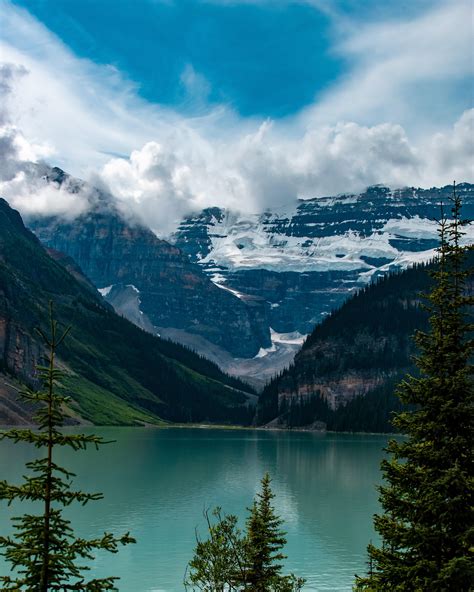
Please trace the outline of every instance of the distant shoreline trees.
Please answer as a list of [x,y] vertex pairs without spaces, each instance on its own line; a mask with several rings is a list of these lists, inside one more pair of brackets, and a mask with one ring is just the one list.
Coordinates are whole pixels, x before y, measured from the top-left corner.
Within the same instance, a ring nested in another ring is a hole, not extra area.
[[468,592],[474,589],[474,495],[473,414],[474,410],[473,359],[474,349],[472,313],[474,298],[466,291],[466,283],[473,270],[466,269],[465,257],[468,247],[461,246],[462,229],[468,222],[461,217],[461,200],[453,190],[451,222],[443,213],[439,226],[440,242],[437,268],[432,274],[435,284],[428,297],[431,331],[417,333],[415,338],[421,352],[416,361],[420,375],[407,377],[399,387],[398,394],[403,403],[414,406],[413,410],[406,410],[395,415],[394,424],[399,431],[407,435],[407,439],[390,441],[388,448],[391,458],[381,461],[385,484],[379,488],[383,512],[374,518],[375,528],[382,538],[382,546],[368,545],[370,570],[367,576],[356,578],[357,591],[418,592]]
[[63,517],[63,508],[75,502],[83,504],[103,498],[101,493],[87,493],[71,490],[73,473],[55,463],[55,447],[68,447],[76,451],[83,450],[89,445],[97,447],[106,442],[98,436],[81,434],[67,435],[61,431],[64,420],[64,407],[69,399],[60,393],[61,372],[56,368],[56,351],[68,335],[70,328],[60,331],[50,301],[49,310],[50,334],[37,330],[48,350],[47,365],[38,367],[42,388],[38,392],[26,387],[21,393],[22,399],[38,407],[34,417],[38,429],[14,429],[0,434],[0,440],[9,439],[16,443],[24,442],[45,451],[45,456],[25,464],[30,473],[19,486],[0,481],[0,499],[10,504],[15,501],[28,501],[40,503],[44,510],[39,514],[26,514],[12,519],[15,532],[13,536],[0,536],[0,552],[11,565],[13,572],[12,576],[0,576],[3,592],[57,592],[77,591],[98,592],[115,589],[114,582],[118,579],[113,576],[86,581],[83,573],[89,569],[82,561],[93,559],[93,550],[104,550],[114,553],[118,551],[118,546],[136,542],[128,533],[118,538],[108,532],[93,540],[76,537],[70,522]]

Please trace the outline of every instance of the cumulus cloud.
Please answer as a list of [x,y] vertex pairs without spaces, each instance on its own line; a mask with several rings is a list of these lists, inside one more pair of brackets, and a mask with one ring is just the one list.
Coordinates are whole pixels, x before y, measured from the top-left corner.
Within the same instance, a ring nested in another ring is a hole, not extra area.
[[[181,81],[190,101],[198,104],[200,116],[185,115],[140,99],[134,84],[113,68],[78,59],[63,44],[25,11],[0,0],[4,13],[1,53],[11,65],[0,71],[0,89],[8,92],[4,103],[10,115],[0,135],[0,148],[10,154],[0,190],[25,212],[56,212],[71,209],[74,214],[87,205],[87,199],[70,202],[60,193],[65,189],[34,183],[26,165],[14,164],[28,160],[39,163],[46,159],[81,177],[95,173],[119,200],[125,210],[132,210],[161,234],[170,232],[183,215],[207,206],[218,205],[250,212],[270,208],[276,209],[295,199],[362,190],[369,184],[432,186],[457,181],[474,181],[473,160],[473,132],[474,110],[462,110],[462,103],[450,96],[471,73],[468,2],[442,3],[413,20],[371,24],[354,30],[349,22],[335,22],[334,51],[347,60],[349,73],[303,112],[285,120],[267,121],[241,117],[226,105],[205,105],[210,84],[189,64],[183,72]],[[415,93],[416,84],[425,90]],[[435,106],[447,105],[443,112]]]
[[429,171],[425,169],[424,174],[424,183],[443,183],[450,174],[451,179],[467,180],[474,181],[474,108],[465,112],[455,125],[453,131],[446,133],[436,133],[427,144],[425,150],[429,163]]
[[48,180],[46,175],[48,169],[25,162],[21,169],[8,181],[0,182],[0,193],[14,208],[19,210],[26,217],[33,215],[59,215],[71,220],[88,209],[89,205],[87,190],[81,191],[72,191],[68,182],[61,184]]
[[149,142],[142,149],[133,151],[130,158],[113,158],[102,168],[101,175],[115,196],[132,205],[135,210],[159,232],[169,231],[184,214],[217,204],[229,208],[248,212],[284,206],[298,197],[303,198],[362,190],[369,185],[383,182],[393,187],[408,185],[430,186],[451,183],[452,179],[474,181],[472,128],[474,120],[474,110],[465,112],[450,131],[428,138],[425,145],[415,146],[410,143],[404,130],[399,125],[385,124],[370,127],[349,123],[309,130],[301,137],[292,140],[284,137],[269,123],[263,123],[256,132],[229,143],[200,142],[202,150],[194,150],[191,142],[188,150],[179,149],[181,139],[170,136],[167,143]]
[[13,207],[21,210],[24,215],[33,214],[76,216],[88,207],[88,199],[80,185],[72,188],[68,180],[63,184],[48,181],[47,174],[51,169],[42,162],[55,152],[47,143],[31,143],[14,124],[10,110],[4,107],[10,101],[15,99],[15,82],[28,75],[28,71],[24,66],[4,62],[0,67],[0,95],[2,108],[0,110],[0,195],[8,200]]

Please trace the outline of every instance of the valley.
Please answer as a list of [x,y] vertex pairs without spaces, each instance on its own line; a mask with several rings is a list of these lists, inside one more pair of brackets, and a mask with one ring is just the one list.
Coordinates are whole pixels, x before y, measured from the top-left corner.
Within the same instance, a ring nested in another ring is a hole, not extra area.
[[[31,336],[32,322],[40,322],[41,305],[31,303],[28,315],[24,309],[34,293],[68,302],[70,322],[83,326],[84,306],[110,318],[118,339],[106,356],[110,360],[124,334],[129,335],[127,352],[120,353],[121,363],[133,382],[118,384],[123,371],[107,360],[106,380],[90,353],[90,340],[110,348],[109,328],[103,335],[84,333],[83,353],[74,361],[68,353],[66,365],[72,364],[68,383],[80,393],[70,420],[109,423],[176,421],[244,422],[283,428],[311,425],[339,431],[388,431],[390,413],[398,404],[392,393],[399,379],[412,368],[412,334],[427,324],[419,294],[430,287],[425,266],[434,256],[437,237],[435,210],[448,201],[451,188],[390,190],[381,186],[368,188],[364,193],[300,201],[278,214],[269,212],[247,216],[213,207],[182,221],[173,235],[161,239],[139,219],[124,212],[112,195],[71,176],[60,169],[42,166],[36,171],[51,190],[88,198],[88,208],[74,216],[26,216],[26,223],[47,251],[43,250],[3,202],[7,248],[4,252],[3,333],[1,348],[4,369],[15,379],[34,383],[34,366],[42,358],[38,344]],[[24,422],[29,414],[12,403],[12,389],[3,383],[3,415],[11,421]],[[156,347],[162,360],[173,359],[184,367],[177,372],[165,361],[167,374],[140,374],[150,367]],[[26,245],[42,263],[33,270],[12,267]],[[474,185],[459,184],[466,216],[474,215]],[[178,383],[194,384],[200,395],[179,394]],[[474,242],[473,229],[468,227],[465,244]],[[115,402],[105,414],[102,409],[109,397]],[[18,296],[12,282],[21,287],[22,301]]]
[[[313,328],[354,293],[380,277],[433,259],[438,239],[436,221],[442,203],[449,204],[450,186],[425,190],[412,188],[392,190],[382,186],[370,187],[362,194],[299,200],[278,213],[267,212],[250,216],[218,208],[210,208],[184,219],[170,237],[159,238],[140,220],[118,209],[112,196],[71,177],[59,169],[52,169],[42,178],[57,191],[87,192],[89,209],[71,221],[60,217],[29,217],[27,223],[45,245],[72,257],[109,303],[121,314],[142,328],[187,346],[216,363],[226,372],[245,379],[260,391],[268,379],[285,368]],[[466,217],[474,216],[474,186],[464,182],[458,186]],[[474,231],[469,227],[465,241],[474,242]]]

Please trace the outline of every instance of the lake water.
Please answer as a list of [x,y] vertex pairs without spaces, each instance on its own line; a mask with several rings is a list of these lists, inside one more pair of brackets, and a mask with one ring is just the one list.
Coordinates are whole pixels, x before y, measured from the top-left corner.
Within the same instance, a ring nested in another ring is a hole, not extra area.
[[[192,558],[195,541],[195,528],[205,535],[202,511],[219,505],[228,513],[237,514],[243,522],[263,473],[268,470],[272,478],[277,512],[284,520],[288,539],[286,569],[308,579],[304,590],[340,592],[351,590],[354,573],[364,573],[366,562],[366,545],[374,536],[371,517],[378,508],[375,486],[380,480],[379,464],[388,438],[381,436],[368,436],[235,430],[191,429],[95,428],[92,432],[117,441],[96,451],[77,452],[61,451],[58,460],[78,474],[75,484],[83,490],[100,491],[106,495],[104,500],[67,510],[79,535],[94,537],[109,529],[116,534],[129,531],[139,542],[121,549],[118,555],[102,553],[92,565],[91,575],[96,577],[110,575],[121,576],[117,587],[123,592],[175,591],[184,589],[182,582],[187,562]],[[0,478],[17,483],[24,472],[24,463],[34,457],[30,447],[0,441]],[[11,532],[9,517],[19,513],[19,505],[11,511],[2,503],[0,507],[0,534]],[[0,574],[7,574],[7,565],[0,560]]]

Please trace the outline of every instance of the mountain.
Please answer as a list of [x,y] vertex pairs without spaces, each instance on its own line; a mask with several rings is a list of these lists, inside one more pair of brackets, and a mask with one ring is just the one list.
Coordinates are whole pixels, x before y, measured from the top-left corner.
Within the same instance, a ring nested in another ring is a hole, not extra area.
[[[87,211],[72,219],[61,217],[28,219],[28,224],[46,246],[66,253],[73,258],[116,311],[146,330],[185,345],[212,360],[225,372],[241,378],[259,388],[289,364],[314,326],[355,292],[380,276],[431,259],[437,242],[436,219],[441,201],[448,204],[453,187],[425,189],[409,188],[394,190],[381,186],[370,187],[361,194],[300,200],[278,211],[247,216],[218,208],[208,208],[183,220],[176,232],[165,242],[130,215],[124,216],[112,196],[54,168],[44,174],[45,183],[72,193],[87,194],[89,203]],[[474,215],[474,185],[458,184],[467,216]]]
[[[354,295],[315,327],[290,366],[268,384],[259,398],[257,420],[260,425],[269,423],[286,426],[301,426],[322,422],[328,429],[354,431],[391,431],[390,413],[401,406],[394,394],[395,387],[407,372],[415,372],[413,357],[417,351],[412,337],[417,330],[428,330],[428,314],[422,305],[422,295],[429,291],[432,281],[428,271],[430,266],[418,265],[401,272],[396,272],[380,278]],[[474,252],[470,251],[469,263],[474,265]]]
[[[241,299],[231,292],[215,285],[204,271],[177,247],[159,238],[149,229],[132,217],[125,218],[115,205],[113,198],[104,192],[70,176],[60,169],[54,167],[43,178],[54,187],[83,193],[87,191],[89,206],[86,212],[71,220],[61,217],[44,217],[28,220],[28,225],[46,246],[66,254],[74,260],[107,300],[122,314],[147,330],[167,336],[174,330],[197,339],[201,338],[229,353],[233,357],[253,357],[260,349],[271,345],[269,327],[266,319],[265,304],[260,297],[249,296]],[[193,345],[193,339],[189,339],[189,345]]]
[[72,324],[71,334],[61,348],[59,362],[66,374],[65,384],[72,398],[69,413],[71,418],[101,424],[130,424],[157,423],[161,419],[173,421],[249,421],[252,412],[247,403],[255,399],[250,388],[239,381],[224,374],[217,366],[186,348],[162,339],[142,330],[116,313],[104,300],[74,261],[60,253],[46,251],[34,234],[26,229],[18,212],[10,208],[5,200],[0,199],[0,423],[24,422],[32,412],[20,404],[14,394],[14,388],[20,381],[36,386],[36,365],[45,358],[42,346],[34,331],[35,326],[45,326],[49,300],[54,302],[55,316],[63,325]]
[[[206,272],[213,282],[238,294],[260,298],[267,303],[268,322],[277,339],[272,342],[273,349],[279,351],[278,337],[282,334],[291,334],[301,341],[329,313],[340,305],[355,291],[379,276],[432,258],[438,239],[435,219],[439,218],[441,202],[448,208],[453,186],[427,189],[407,188],[392,190],[383,186],[374,186],[361,193],[301,200],[280,209],[250,216],[219,208],[209,208],[184,219],[172,238],[173,242]],[[465,216],[474,218],[474,185],[463,183],[456,186],[463,200]],[[259,352],[270,360],[275,352]],[[471,242],[474,235],[471,228]]]

